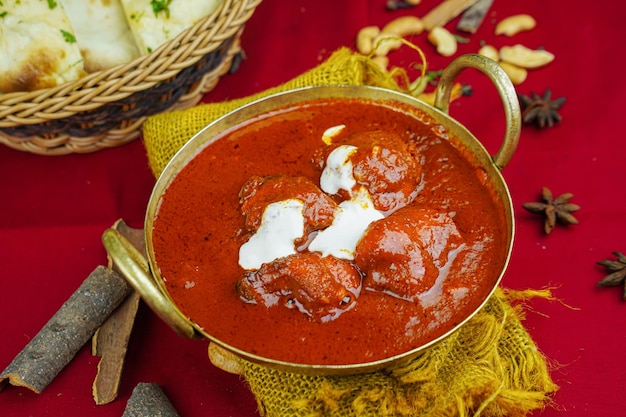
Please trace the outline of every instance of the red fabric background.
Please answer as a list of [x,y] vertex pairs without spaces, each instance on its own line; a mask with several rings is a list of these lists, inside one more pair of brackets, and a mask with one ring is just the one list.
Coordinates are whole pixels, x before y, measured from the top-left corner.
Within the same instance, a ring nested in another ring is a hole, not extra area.
[[[621,289],[595,288],[595,284],[605,274],[595,261],[612,257],[611,251],[626,251],[626,175],[623,100],[626,93],[623,19],[625,7],[618,2],[581,3],[533,0],[496,1],[480,31],[459,47],[459,53],[476,52],[483,40],[498,46],[520,43],[533,48],[541,46],[556,54],[556,60],[547,67],[530,73],[527,81],[518,87],[519,93],[541,92],[549,86],[555,97],[566,96],[562,124],[541,131],[524,126],[518,150],[504,172],[515,206],[517,231],[511,262],[501,285],[516,289],[552,287],[563,303],[532,300],[525,324],[542,352],[552,361],[554,379],[560,386],[554,405],[536,416],[623,416],[623,393],[626,370],[626,302],[621,300]],[[141,227],[146,204],[154,182],[148,169],[141,140],[125,146],[86,155],[43,157],[0,147],[0,304],[4,312],[0,325],[0,368],[4,368],[98,264],[106,263],[106,254],[100,242],[101,232],[121,217],[134,227]],[[9,385],[0,395],[0,416],[119,416],[134,386],[140,382],[158,382],[182,416],[255,416],[256,403],[242,381],[211,366],[206,356],[206,342],[185,340],[177,336],[143,306],[133,333],[118,400],[106,406],[95,406],[90,392],[98,361],[86,346],[41,395]],[[439,1],[425,0],[415,10],[385,11],[385,0],[289,0],[264,0],[247,26],[242,41],[248,58],[236,73],[224,77],[216,89],[204,98],[209,102],[245,96],[283,82],[313,67],[339,46],[352,46],[357,32],[364,25],[383,24],[401,14],[423,15]],[[494,89],[484,77],[470,71],[461,78],[474,87],[474,95],[455,101],[450,114],[468,127],[493,153],[498,149],[503,129],[503,111]],[[559,227],[546,237],[541,231],[541,219],[522,210],[521,203],[535,200],[544,184],[558,194],[571,191],[582,208],[577,214],[579,226]],[[536,30],[509,38],[493,36],[494,21],[514,13],[530,13],[539,22]],[[431,70],[440,69],[452,59],[438,56],[422,35],[412,40],[427,52]],[[408,49],[392,55],[394,64],[407,65],[419,58]]]

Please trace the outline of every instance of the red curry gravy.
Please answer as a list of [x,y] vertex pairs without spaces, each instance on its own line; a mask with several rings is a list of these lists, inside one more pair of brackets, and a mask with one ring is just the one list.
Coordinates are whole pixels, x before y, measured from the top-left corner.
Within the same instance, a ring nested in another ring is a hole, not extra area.
[[[493,287],[505,262],[507,247],[506,223],[503,205],[486,179],[486,174],[471,152],[428,116],[412,108],[401,111],[380,103],[354,99],[321,99],[307,104],[264,115],[226,132],[196,155],[176,176],[164,194],[154,222],[152,237],[156,262],[167,289],[183,313],[209,334],[232,347],[270,359],[302,364],[336,365],[371,362],[397,355],[420,346],[448,332],[476,309]],[[409,301],[381,292],[362,290],[353,308],[328,323],[315,321],[295,309],[246,303],[239,298],[234,285],[244,272],[238,263],[239,247],[245,243],[244,220],[240,210],[239,193],[242,186],[250,177],[281,175],[304,176],[319,184],[320,171],[311,160],[325,130],[343,123],[348,133],[378,130],[393,132],[417,146],[421,155],[423,186],[413,204],[451,214],[466,243],[467,253],[453,262],[449,270],[420,301]]]

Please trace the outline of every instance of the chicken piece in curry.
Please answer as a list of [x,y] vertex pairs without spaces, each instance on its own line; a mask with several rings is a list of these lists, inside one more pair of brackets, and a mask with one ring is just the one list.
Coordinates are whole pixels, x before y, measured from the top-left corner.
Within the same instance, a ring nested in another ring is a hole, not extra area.
[[[353,176],[356,181],[355,187],[365,186],[370,195],[375,207],[382,212],[392,212],[411,203],[417,195],[422,179],[422,168],[419,160],[420,156],[415,144],[405,141],[394,133],[377,130],[357,133],[347,137],[338,139],[329,146],[317,152],[313,159],[317,165],[323,168],[330,153],[340,145],[350,145],[356,147],[356,151],[348,157],[353,167]],[[340,195],[344,198],[348,198],[345,190],[341,190]]]
[[268,204],[288,199],[297,199],[304,204],[303,214],[305,221],[305,232],[303,237],[304,241],[310,232],[328,227],[332,223],[337,205],[335,201],[310,180],[304,177],[276,176],[266,177],[252,176],[241,189],[239,196],[241,207],[241,211],[245,217],[245,225],[248,230],[254,232],[259,228],[264,212]]
[[446,264],[453,261],[454,257],[463,244],[463,239],[451,217],[447,214],[413,205],[409,205],[381,220],[372,223],[357,245],[355,261],[364,275],[364,287],[369,290],[380,291],[404,299],[414,301],[421,294],[429,290],[441,274],[445,272]]
[[280,303],[291,308],[296,308],[317,321],[326,321],[332,319],[353,306],[359,294],[361,286],[361,277],[358,271],[350,262],[330,256],[324,257],[318,253],[310,252],[303,252],[276,259],[272,262],[263,264],[258,270],[245,272],[241,279],[237,281],[236,288],[241,299],[249,303],[262,304],[271,307]]

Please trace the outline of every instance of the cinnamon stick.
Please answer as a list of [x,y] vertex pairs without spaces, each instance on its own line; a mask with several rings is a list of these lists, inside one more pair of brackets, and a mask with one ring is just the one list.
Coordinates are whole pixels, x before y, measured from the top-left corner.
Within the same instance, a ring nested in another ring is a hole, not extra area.
[[103,266],[98,266],[60,308],[38,333],[0,374],[0,391],[9,383],[15,386],[23,386],[37,393],[41,392],[75,356],[104,321],[128,295],[131,289],[124,279],[118,274]]
[[444,0],[439,5],[434,8],[421,19],[425,30],[429,31],[436,27],[442,27],[472,5],[478,0]]
[[164,417],[179,417],[179,415],[168,399],[159,385],[155,383],[139,383],[134,389],[128,401],[122,417],[151,417],[155,416]]
[[[134,290],[126,299],[102,325],[96,332],[92,339],[92,355],[101,357],[97,373],[92,386],[92,393],[95,403],[99,405],[110,403],[117,398],[126,355],[140,300],[140,295]],[[113,227],[125,237],[139,250],[144,254],[145,250],[143,230],[131,228],[122,220],[118,220]],[[120,272],[109,257],[108,266],[116,272]]]
[[133,291],[118,308],[97,331],[92,340],[92,355],[101,357],[97,370],[97,374],[92,385],[92,394],[96,405],[108,404],[117,398],[128,345],[141,297],[138,293]]
[[458,30],[470,33],[475,34],[480,26],[493,3],[493,0],[479,0],[466,10],[463,14],[457,26]]

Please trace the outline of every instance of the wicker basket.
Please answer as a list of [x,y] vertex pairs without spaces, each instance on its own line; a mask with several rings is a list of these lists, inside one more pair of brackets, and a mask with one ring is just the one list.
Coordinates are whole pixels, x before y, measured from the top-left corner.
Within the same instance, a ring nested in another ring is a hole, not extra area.
[[51,88],[34,91],[0,94],[0,142],[12,148],[44,155],[57,155],[73,153],[87,153],[124,144],[139,137],[141,125],[148,116],[168,110],[187,108],[198,103],[204,94],[214,88],[222,75],[230,70],[233,57],[240,51],[239,38],[244,26],[261,0],[223,0],[216,11],[154,51],[127,64],[91,74],[79,80]]

